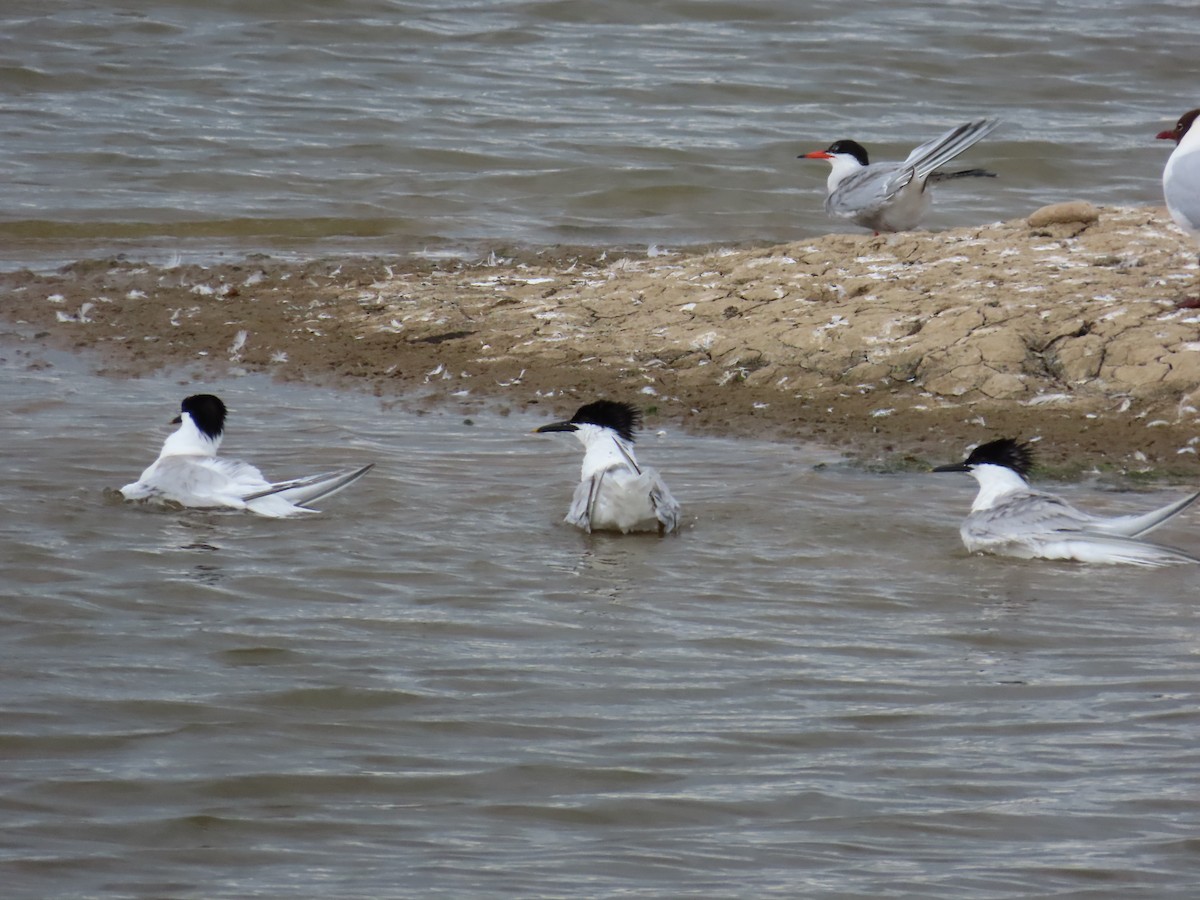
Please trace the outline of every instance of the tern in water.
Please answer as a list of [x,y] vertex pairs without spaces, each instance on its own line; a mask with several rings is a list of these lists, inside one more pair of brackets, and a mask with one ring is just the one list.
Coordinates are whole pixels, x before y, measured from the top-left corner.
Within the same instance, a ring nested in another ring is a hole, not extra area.
[[656,470],[638,465],[633,450],[636,430],[641,427],[641,412],[631,405],[609,400],[600,400],[581,406],[570,420],[545,425],[536,429],[534,433],[567,432],[574,433],[585,448],[580,481],[565,521],[586,531],[613,530],[623,532],[655,530],[662,534],[674,531],[679,527],[680,508]]
[[959,532],[968,551],[1026,558],[1044,558],[1096,563],[1120,563],[1152,567],[1200,560],[1180,550],[1142,541],[1136,538],[1159,526],[1197,500],[1199,492],[1155,510],[1141,514],[1110,517],[1095,516],[1076,509],[1060,497],[1031,489],[1026,478],[1034,460],[1030,446],[1006,437],[977,446],[963,462],[935,467],[934,472],[967,472],[979,483],[979,491]]
[[[1155,138],[1165,140],[1175,140],[1176,146],[1165,164],[1162,179],[1165,203],[1172,218],[1193,240],[1200,241],[1200,126],[1193,127],[1200,113],[1200,109],[1194,109],[1183,114],[1173,129],[1158,133]],[[1200,305],[1200,298],[1188,298],[1177,304],[1182,308],[1195,308]]]
[[833,218],[848,221],[879,233],[904,231],[916,228],[930,208],[931,198],[927,183],[963,177],[995,177],[993,173],[978,168],[943,174],[935,171],[993,131],[1000,122],[995,119],[980,119],[960,125],[937,138],[915,148],[903,162],[869,162],[866,149],[854,140],[838,140],[825,150],[804,154],[799,158],[827,160],[832,166],[827,182],[826,212]]
[[218,458],[217,452],[223,437],[227,408],[217,396],[197,393],[182,400],[180,415],[171,422],[181,426],[165,440],[158,458],[142,474],[139,480],[120,489],[126,500],[156,500],[173,502],[186,507],[246,509],[266,517],[285,517],[317,512],[305,506],[339,491],[361,478],[372,466],[325,473],[279,483],[268,482],[256,467],[241,461]]

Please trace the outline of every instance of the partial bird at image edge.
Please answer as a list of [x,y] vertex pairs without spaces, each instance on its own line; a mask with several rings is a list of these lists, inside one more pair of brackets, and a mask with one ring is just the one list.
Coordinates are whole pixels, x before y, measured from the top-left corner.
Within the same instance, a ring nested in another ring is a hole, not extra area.
[[[1164,166],[1162,181],[1164,200],[1171,218],[1193,241],[1200,241],[1200,127],[1194,127],[1200,113],[1199,108],[1190,110],[1182,115],[1172,129],[1159,132],[1155,138],[1161,140],[1174,140],[1176,145]],[[1200,296],[1189,296],[1178,301],[1175,307],[1183,309],[1200,308]]]
[[1079,510],[1060,497],[1030,488],[1027,477],[1034,461],[1031,445],[1007,437],[978,445],[962,462],[934,467],[933,472],[961,472],[971,475],[980,487],[968,515],[959,529],[966,550],[1027,559],[1037,558],[1154,567],[1183,563],[1200,563],[1200,558],[1178,549],[1139,540],[1141,536],[1165,523],[1200,498],[1200,491],[1149,512],[1108,517],[1096,516]]

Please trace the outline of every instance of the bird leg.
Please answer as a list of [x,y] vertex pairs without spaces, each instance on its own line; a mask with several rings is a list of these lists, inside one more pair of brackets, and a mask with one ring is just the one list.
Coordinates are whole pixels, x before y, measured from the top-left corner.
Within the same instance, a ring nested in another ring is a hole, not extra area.
[[[1200,293],[1196,296],[1188,296],[1176,302],[1175,309],[1195,309],[1200,308]],[[1200,263],[1200,257],[1198,257],[1198,263]]]

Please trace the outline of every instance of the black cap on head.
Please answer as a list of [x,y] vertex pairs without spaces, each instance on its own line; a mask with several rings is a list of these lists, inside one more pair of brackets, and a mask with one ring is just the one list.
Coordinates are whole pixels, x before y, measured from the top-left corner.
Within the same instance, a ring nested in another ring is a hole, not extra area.
[[209,394],[196,394],[183,399],[181,406],[181,411],[190,415],[197,428],[208,437],[213,439],[219,438],[222,434],[227,411],[223,402],[216,396]]
[[631,442],[635,440],[634,433],[642,426],[642,412],[630,404],[608,400],[599,400],[580,407],[569,421],[574,424],[591,424],[611,429],[624,439]]
[[1004,466],[1013,470],[1023,477],[1027,476],[1033,465],[1033,451],[1030,445],[1011,438],[1002,438],[981,445],[975,448],[964,462],[968,468],[978,465],[987,464]]
[[933,472],[970,472],[974,467],[987,464],[1001,466],[1011,469],[1025,479],[1033,466],[1033,451],[1031,445],[1009,438],[1002,438],[977,446],[963,462],[936,467]]
[[853,156],[864,167],[869,164],[867,151],[862,145],[853,140],[847,139],[843,139],[835,142],[828,147],[826,152],[832,154],[844,154]]

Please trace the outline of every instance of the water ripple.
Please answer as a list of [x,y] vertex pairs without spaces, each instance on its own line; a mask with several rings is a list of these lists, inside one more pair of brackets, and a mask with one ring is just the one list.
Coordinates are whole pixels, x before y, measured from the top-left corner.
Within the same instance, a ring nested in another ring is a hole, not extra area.
[[[105,491],[128,481],[156,451],[182,387],[170,376],[111,383],[88,374],[79,361],[49,353],[36,370],[2,353],[0,411],[11,427],[0,494],[6,545],[0,574],[10,593],[0,612],[0,800],[9,822],[0,864],[11,896],[621,896],[911,896],[961,898],[1064,895],[1189,896],[1194,880],[1198,706],[1193,572],[1108,570],[967,557],[955,532],[973,491],[968,481],[853,471],[819,448],[666,434],[645,436],[640,454],[664,471],[689,522],[677,538],[587,536],[561,524],[579,464],[574,442],[531,438],[525,416],[405,415],[369,397],[224,377],[207,384],[234,407],[225,449],[279,476],[346,463],[376,462],[363,490],[333,497],[320,517],[291,521],[123,505]],[[1153,498],[1065,486],[1084,505],[1133,510]]]

